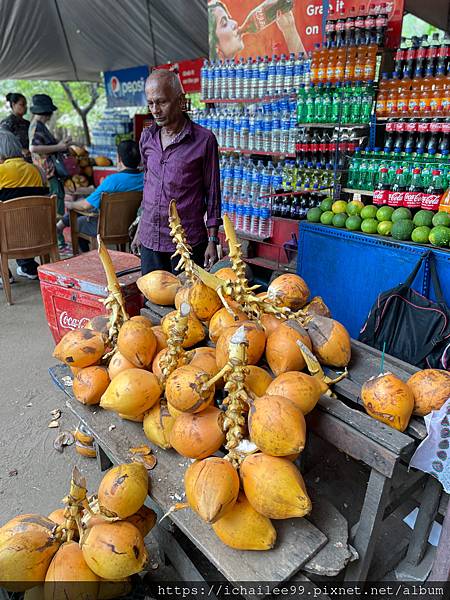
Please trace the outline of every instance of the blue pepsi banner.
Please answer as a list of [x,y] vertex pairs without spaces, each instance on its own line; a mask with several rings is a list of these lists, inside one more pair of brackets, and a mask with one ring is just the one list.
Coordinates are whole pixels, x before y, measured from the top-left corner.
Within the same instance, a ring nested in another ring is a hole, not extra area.
[[149,74],[149,67],[146,65],[131,68],[104,72],[105,87],[107,99],[107,107],[118,107],[146,106],[146,99],[144,91],[145,81]]

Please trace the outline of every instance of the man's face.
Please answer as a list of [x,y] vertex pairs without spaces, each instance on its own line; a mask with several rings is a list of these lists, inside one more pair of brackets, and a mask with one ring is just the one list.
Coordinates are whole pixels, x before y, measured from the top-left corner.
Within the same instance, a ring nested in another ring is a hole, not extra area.
[[145,91],[149,110],[152,114],[158,126],[169,126],[176,123],[182,113],[182,106],[183,94],[176,95],[171,87],[163,79],[150,79],[146,84]]

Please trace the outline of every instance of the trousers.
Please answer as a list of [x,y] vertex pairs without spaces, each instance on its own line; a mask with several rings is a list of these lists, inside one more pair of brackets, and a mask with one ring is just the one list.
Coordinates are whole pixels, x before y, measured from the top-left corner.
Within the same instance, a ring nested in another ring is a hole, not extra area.
[[[178,256],[172,259],[171,258],[172,253],[153,250],[141,245],[141,270],[143,275],[156,270],[165,270],[175,274],[180,273],[175,269],[180,257]],[[204,266],[204,257],[207,245],[207,241],[192,248],[192,257],[195,263],[201,266]]]

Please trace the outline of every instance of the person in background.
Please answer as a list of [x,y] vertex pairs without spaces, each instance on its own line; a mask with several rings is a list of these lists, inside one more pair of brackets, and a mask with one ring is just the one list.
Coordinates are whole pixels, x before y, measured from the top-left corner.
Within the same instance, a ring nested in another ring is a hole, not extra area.
[[140,146],[144,171],[144,189],[141,218],[132,245],[132,251],[141,253],[141,268],[143,275],[151,271],[161,269],[173,272],[178,261],[170,258],[175,249],[171,238],[168,220],[169,202],[175,199],[179,215],[192,251],[193,261],[210,268],[217,259],[218,228],[221,222],[221,202],[219,164],[217,140],[212,132],[191,121],[183,112],[185,100],[179,77],[174,73],[166,70],[155,70],[148,78],[144,87],[149,109],[156,121],[142,132]]
[[[22,151],[22,147],[17,137],[12,133],[8,131],[0,129],[0,201],[5,201],[20,197],[27,196],[44,195],[48,194],[48,189],[44,183],[41,173],[37,167],[25,161]],[[33,259],[17,259],[17,275],[31,279],[37,279],[37,271],[38,263]],[[10,275],[10,283],[14,281],[12,275]]]
[[25,96],[20,93],[7,93],[6,99],[11,109],[11,114],[0,122],[0,127],[9,131],[15,135],[19,139],[24,157],[31,161],[29,147],[29,139],[28,134],[30,123],[24,116],[27,111],[27,102]]
[[[69,210],[74,208],[86,211],[98,212],[100,206],[101,194],[104,192],[110,193],[117,192],[142,191],[144,184],[144,175],[142,171],[138,169],[141,159],[138,143],[130,140],[120,142],[117,148],[117,164],[118,172],[107,176],[95,190],[95,191],[86,198],[74,201],[66,201],[66,206]],[[78,230],[82,233],[92,236],[97,235],[98,216],[88,216],[80,215],[77,220]],[[69,214],[66,214],[57,224],[58,231],[62,232],[64,228],[70,225]],[[87,240],[79,238],[79,246],[81,251],[85,252],[89,251],[89,244]]]
[[[46,125],[50,120],[53,114],[57,109],[50,96],[43,94],[37,94],[32,97],[32,105],[29,109],[34,116],[29,129],[30,148],[32,159],[34,164],[43,170],[48,181],[50,193],[57,195],[57,213],[60,219],[64,214],[64,180],[56,173],[55,163],[58,153],[66,152],[71,142],[71,138],[68,137],[61,141],[58,141],[49,130]],[[58,244],[60,251],[64,252],[68,248],[61,233],[58,236]]]

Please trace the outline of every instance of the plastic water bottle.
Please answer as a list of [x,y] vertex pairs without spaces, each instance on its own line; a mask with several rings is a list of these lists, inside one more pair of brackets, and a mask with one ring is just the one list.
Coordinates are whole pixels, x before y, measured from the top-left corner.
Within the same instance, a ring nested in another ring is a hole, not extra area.
[[279,111],[272,114],[272,137],[271,150],[274,152],[280,152],[281,127],[281,120]]
[[277,60],[277,55],[273,54],[271,60],[268,65],[268,86],[267,84],[268,95],[273,95],[276,88]]
[[231,99],[236,99],[236,65],[234,61],[230,60],[228,65],[227,82],[227,97]]
[[280,149],[280,153],[288,153],[289,149],[289,139],[290,119],[290,115],[288,111],[282,112],[281,123]]
[[276,66],[276,87],[280,90],[284,89],[285,85],[286,67],[286,55],[282,53],[281,57]]
[[235,227],[237,231],[243,231],[244,217],[244,202],[242,198],[241,198],[237,200],[236,205],[236,212]]
[[263,168],[262,175],[262,180],[260,190],[260,196],[265,196],[269,195],[271,190],[272,172],[272,168],[270,163]]
[[295,60],[294,67],[293,83],[293,87],[298,89],[303,82],[304,57],[304,53],[300,52]]
[[262,150],[266,152],[270,151],[271,147],[272,122],[272,117],[268,114],[263,114],[263,133],[262,146]]
[[309,51],[303,63],[303,78],[301,82],[305,84],[308,88],[311,82],[311,69],[312,53],[310,52]]
[[259,231],[260,209],[260,205],[261,201],[257,198],[251,203],[251,214],[250,229],[249,234],[259,237]]
[[249,116],[249,125],[248,146],[248,150],[252,151],[257,149],[256,148],[256,115],[253,111]]
[[259,97],[263,97],[267,94],[268,80],[268,76],[269,62],[267,54],[261,61],[258,68],[259,72],[258,77],[258,93]]
[[234,125],[233,130],[234,128],[234,133],[233,146],[231,147],[238,148],[240,143],[241,127],[242,119],[242,115],[241,113],[237,111],[234,116],[233,123]]
[[205,59],[201,68],[201,98],[204,99],[208,99],[208,89],[207,91],[208,84],[209,64],[209,60]]
[[256,114],[255,122],[256,120],[255,129],[255,151],[263,151],[263,141],[264,131],[263,114],[259,109]]
[[290,53],[289,57],[286,63],[285,72],[284,87],[290,89],[294,84],[295,61],[295,53]]
[[258,55],[252,66],[251,81],[250,98],[254,99],[258,98],[259,86],[259,67],[262,61],[261,57]]
[[288,148],[287,152],[290,154],[295,154],[295,149],[298,131],[297,129],[297,125],[296,112],[292,112],[290,115],[290,121],[288,139]]
[[213,90],[212,98],[215,99],[221,97],[217,94],[219,94],[220,80],[221,70],[222,60],[217,60],[214,66],[213,75]]
[[245,67],[243,58],[240,58],[235,68],[235,98],[239,99],[243,98],[243,87],[244,75]]
[[226,120],[226,114],[223,110],[219,110],[221,111],[218,111],[218,140],[219,146],[226,146],[225,142],[226,128],[227,125]]
[[251,86],[252,70],[253,61],[251,57],[249,57],[245,65],[243,78],[243,82],[242,99],[250,99]]
[[258,236],[263,239],[269,238],[271,235],[271,214],[270,203],[269,198],[263,198],[260,203],[259,208],[259,219]]
[[242,150],[248,150],[249,132],[249,112],[247,108],[243,113],[240,127],[240,131],[239,148]]
[[246,233],[251,233],[251,226],[252,206],[254,201],[253,197],[250,193],[247,198],[244,202],[243,221],[243,225],[242,230]]
[[291,88],[288,101],[288,109],[291,115],[296,113],[297,107],[297,89],[295,88]]

